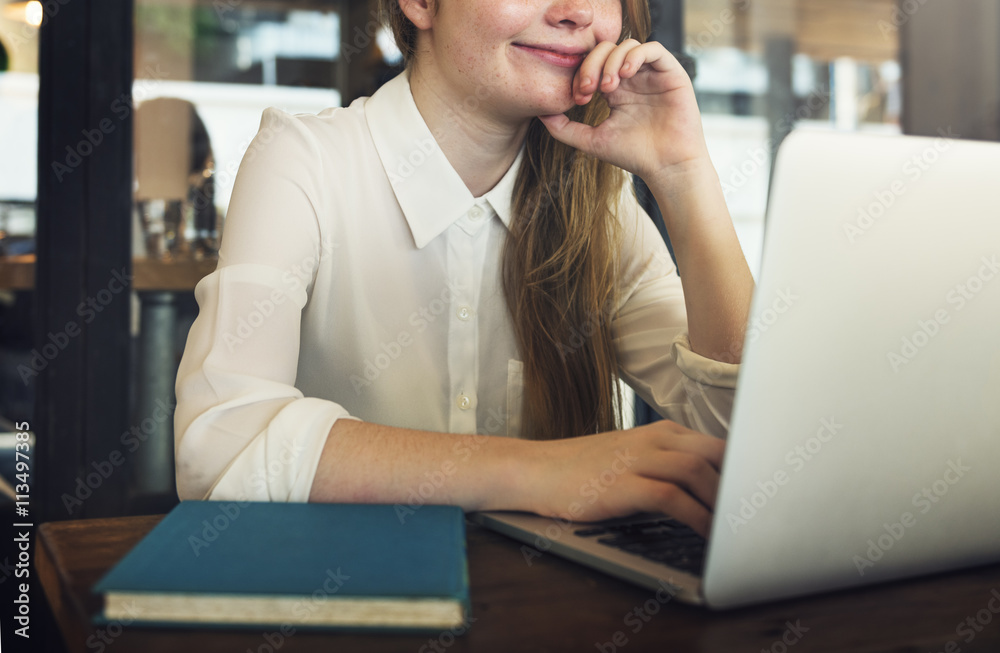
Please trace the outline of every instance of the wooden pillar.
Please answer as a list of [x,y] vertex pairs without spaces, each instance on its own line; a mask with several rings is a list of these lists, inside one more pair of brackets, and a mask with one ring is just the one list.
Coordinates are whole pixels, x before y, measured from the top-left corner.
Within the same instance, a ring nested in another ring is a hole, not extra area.
[[356,1],[341,0],[338,5],[340,16],[340,54],[335,64],[336,70],[336,86],[341,95],[341,104],[346,107],[356,98],[371,95],[377,88],[378,82],[377,77],[382,68],[373,60],[375,45],[374,39],[379,27],[377,5],[373,0]]
[[1000,140],[1000,4],[994,0],[965,0],[958,2],[947,0],[900,0],[892,24],[900,30],[903,77],[903,129],[908,134],[938,136],[940,130],[948,130],[962,138],[982,140]]
[[792,58],[797,49],[797,0],[769,0],[751,4],[749,9],[752,40],[763,45],[765,61],[768,72],[768,83],[766,99],[766,114],[769,126],[769,138],[772,176],[777,148],[794,126],[796,105],[792,83]]
[[124,514],[129,458],[120,438],[128,430],[129,382],[132,168],[133,3],[129,0],[108,0],[98,3],[48,3],[40,37],[40,64],[36,294],[36,351],[42,356],[35,365],[36,409],[32,428],[36,436],[34,497],[38,507],[33,522]]

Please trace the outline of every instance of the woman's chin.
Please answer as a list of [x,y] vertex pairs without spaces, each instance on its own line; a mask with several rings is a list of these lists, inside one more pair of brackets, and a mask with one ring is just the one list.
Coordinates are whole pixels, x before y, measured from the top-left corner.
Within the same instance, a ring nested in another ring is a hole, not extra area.
[[570,85],[568,82],[563,89],[563,86],[546,88],[543,92],[538,92],[542,89],[535,88],[531,94],[522,94],[509,104],[508,114],[520,119],[546,115],[552,115],[565,113],[577,106],[573,98]]
[[570,93],[566,93],[565,96],[554,96],[545,98],[539,102],[534,115],[552,115],[565,113],[577,106]]

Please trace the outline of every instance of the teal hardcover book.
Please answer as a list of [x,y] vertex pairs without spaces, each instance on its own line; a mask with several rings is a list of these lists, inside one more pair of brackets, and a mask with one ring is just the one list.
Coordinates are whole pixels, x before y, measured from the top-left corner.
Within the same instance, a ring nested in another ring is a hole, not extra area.
[[179,504],[91,589],[105,598],[105,606],[95,623],[117,622],[153,626],[281,627],[426,630],[464,629],[470,613],[464,514],[459,506],[427,505],[399,514],[392,504],[353,504],[186,501]]

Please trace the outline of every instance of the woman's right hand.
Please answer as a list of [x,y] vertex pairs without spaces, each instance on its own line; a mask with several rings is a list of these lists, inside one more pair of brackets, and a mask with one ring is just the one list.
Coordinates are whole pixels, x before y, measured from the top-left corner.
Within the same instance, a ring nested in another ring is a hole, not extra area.
[[674,422],[663,420],[632,429],[538,443],[536,467],[531,478],[540,480],[531,489],[535,513],[584,522],[623,516],[642,511],[663,512],[689,525],[702,536],[708,537],[717,494],[725,440],[693,431]]

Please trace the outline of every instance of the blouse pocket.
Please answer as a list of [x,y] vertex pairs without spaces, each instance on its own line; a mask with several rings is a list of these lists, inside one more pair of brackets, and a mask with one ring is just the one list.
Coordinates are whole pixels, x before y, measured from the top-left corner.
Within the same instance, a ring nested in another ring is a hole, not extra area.
[[520,437],[523,397],[523,362],[509,358],[508,365],[507,398],[507,437]]

